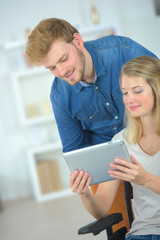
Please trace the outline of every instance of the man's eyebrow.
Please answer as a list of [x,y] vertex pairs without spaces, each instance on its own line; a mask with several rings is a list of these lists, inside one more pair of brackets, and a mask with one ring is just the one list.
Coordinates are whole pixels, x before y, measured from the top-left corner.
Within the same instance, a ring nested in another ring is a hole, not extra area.
[[[66,54],[66,52],[64,53],[63,54],[57,62],[57,63],[61,62],[64,57]],[[55,66],[49,66],[44,68],[49,69],[50,69],[54,67]]]
[[46,69],[50,69],[54,67],[52,66],[48,66],[50,67],[45,67]]

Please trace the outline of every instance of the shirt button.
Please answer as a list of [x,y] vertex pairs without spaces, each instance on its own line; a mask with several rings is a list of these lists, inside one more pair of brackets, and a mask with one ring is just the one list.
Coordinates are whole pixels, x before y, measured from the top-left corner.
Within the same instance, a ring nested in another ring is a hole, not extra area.
[[92,119],[94,117],[91,116],[88,118]]
[[115,119],[118,119],[118,116],[115,116]]
[[98,86],[96,86],[96,90],[98,90]]
[[109,106],[109,103],[107,101],[106,105]]

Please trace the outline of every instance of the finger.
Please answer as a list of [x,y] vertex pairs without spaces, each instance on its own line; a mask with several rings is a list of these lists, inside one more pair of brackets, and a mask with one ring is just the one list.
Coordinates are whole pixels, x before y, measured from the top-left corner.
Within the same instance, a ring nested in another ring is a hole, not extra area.
[[108,171],[111,177],[114,178],[126,181],[131,181],[132,177],[131,178],[131,174],[120,171],[108,170],[110,171]]
[[81,179],[79,186],[80,188],[84,188],[85,183],[86,184],[88,176],[88,173],[86,172],[84,172],[83,177]]
[[[110,170],[115,172],[113,173],[117,176],[123,177],[121,176],[125,177],[124,174],[127,176],[127,180],[129,176],[130,181],[131,180],[136,177],[139,169],[139,166],[132,164],[131,163],[130,167],[122,166],[124,165],[115,164],[111,164],[111,165],[114,169],[112,169]],[[115,169],[116,171],[114,171]]]
[[85,185],[84,190],[84,191],[88,191],[87,190],[91,182],[92,178],[91,176],[88,176],[88,178]]
[[[129,169],[131,168],[126,168],[126,167],[115,164],[112,165],[114,165],[114,169],[111,169],[108,171],[111,177],[116,178],[127,181],[131,181],[135,180],[135,179],[137,176],[139,168],[136,164],[136,166],[133,167],[135,168]],[[133,163],[132,166],[134,165]]]
[[88,187],[91,181],[91,178],[88,174],[88,172],[85,172],[82,179],[81,180],[80,185],[79,183],[78,191],[82,192],[86,191],[86,190]]
[[127,172],[128,169],[129,171],[130,167],[129,165],[127,166],[123,164],[122,166],[122,161],[120,165],[119,161],[118,163],[110,163],[110,167],[113,168],[110,170],[116,170],[120,171]]
[[131,159],[133,163],[138,165],[140,163],[133,157],[135,156],[131,155]]
[[79,173],[78,169],[77,171],[76,169],[74,172],[70,174],[69,182],[69,186],[72,187],[75,181],[75,180],[77,177]]
[[87,187],[89,187],[89,185],[91,182],[92,177],[88,175],[88,172],[85,172],[82,179],[81,180],[79,187],[80,190],[85,189]]
[[81,181],[82,181],[83,175],[84,175],[84,171],[80,171],[77,176],[72,187],[72,190],[73,192],[77,192],[79,186]]
[[135,164],[132,162],[127,161],[122,159],[116,158],[115,161],[116,162],[112,164],[116,164],[114,166],[114,168],[118,168],[119,170],[118,166],[124,166],[125,168],[137,170],[137,164]]

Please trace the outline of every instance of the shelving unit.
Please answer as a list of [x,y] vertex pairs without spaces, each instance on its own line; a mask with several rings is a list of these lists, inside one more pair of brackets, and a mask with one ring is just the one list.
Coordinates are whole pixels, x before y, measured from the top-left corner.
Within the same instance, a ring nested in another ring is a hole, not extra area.
[[[62,148],[60,140],[51,105],[49,97],[51,85],[54,77],[49,71],[42,67],[37,68],[33,67],[35,68],[30,68],[18,70],[12,73],[12,78],[13,88],[17,110],[17,111],[21,125],[25,128],[26,136],[28,136],[28,145],[29,147],[27,151],[31,179],[34,197],[36,201],[40,202],[63,197],[71,194],[71,191],[68,186],[68,181],[69,171],[62,154]],[[43,193],[41,183],[39,182],[46,182],[45,184],[52,184],[46,181],[55,181],[55,185],[58,180],[57,177],[58,175],[61,180],[61,188],[50,191]],[[55,173],[53,168],[52,175],[56,174],[56,176],[51,179],[45,174],[46,166],[48,159],[57,163],[58,169],[56,173]],[[38,174],[38,168],[39,162],[43,162],[41,171],[41,180]],[[30,106],[30,112],[28,109]],[[44,174],[42,174],[43,170]]]
[[[29,162],[30,169],[34,195],[35,199],[40,202],[53,199],[67,196],[72,194],[71,190],[68,187],[69,170],[63,158],[62,153],[61,145],[59,143],[57,144],[49,144],[45,146],[34,148],[27,151]],[[57,162],[61,180],[62,189],[50,193],[44,194],[42,194],[42,190],[40,185],[39,176],[38,178],[37,163],[39,161],[44,161],[47,159],[56,159]]]
[[[68,185],[69,171],[62,154],[62,147],[50,101],[49,97],[51,86],[54,76],[47,70],[43,67],[29,67],[25,65],[25,61],[23,58],[23,50],[25,46],[25,41],[20,41],[18,42],[11,42],[6,44],[5,48],[8,52],[10,62],[14,61],[14,67],[11,75],[12,87],[15,98],[15,104],[17,111],[19,121],[24,130],[28,144],[27,152],[30,175],[34,197],[36,201],[40,202],[63,197],[72,194],[72,193]],[[51,185],[56,185],[58,181],[60,181],[60,185],[59,189],[54,188],[50,191],[44,193],[42,187],[42,183],[45,179],[46,184],[52,184],[46,181],[53,180],[55,183]],[[45,173],[48,160],[54,163],[52,167],[52,179],[49,178]],[[41,166],[41,177],[38,173],[38,167]],[[54,171],[53,167],[57,167]],[[40,163],[47,163],[45,164],[38,164]]]
[[[15,95],[16,100],[16,104],[21,124],[25,126],[30,125],[40,124],[45,122],[49,122],[54,120],[52,109],[49,97],[50,90],[52,82],[52,81],[54,77],[51,73],[44,68],[32,68],[34,69],[23,70],[14,72],[12,75],[13,84],[13,88]],[[30,107],[30,112],[29,110]]]

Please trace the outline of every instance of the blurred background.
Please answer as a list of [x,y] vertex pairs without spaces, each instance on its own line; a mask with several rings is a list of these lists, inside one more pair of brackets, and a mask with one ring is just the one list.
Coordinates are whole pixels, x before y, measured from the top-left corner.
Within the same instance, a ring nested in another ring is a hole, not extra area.
[[28,35],[31,31],[42,19],[52,17],[62,18],[68,21],[78,29],[84,38],[84,40],[93,39],[106,34],[116,34],[129,37],[146,47],[160,57],[160,51],[159,47],[160,39],[160,0],[97,0],[93,1],[89,0],[38,0],[32,0],[25,1],[21,0],[0,0],[0,103],[0,199],[3,206],[5,202],[28,198],[30,197],[36,204],[50,200],[59,199],[72,195],[68,187],[68,181],[69,171],[62,156],[61,145],[53,115],[49,99],[50,89],[53,79],[53,75],[41,67],[37,68],[25,65],[24,52],[26,40]]

